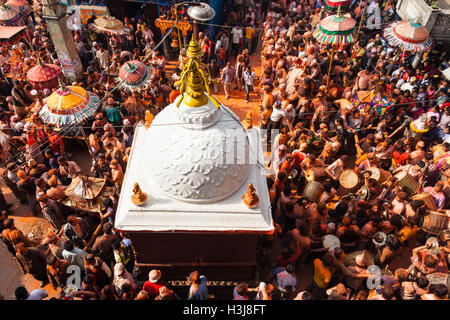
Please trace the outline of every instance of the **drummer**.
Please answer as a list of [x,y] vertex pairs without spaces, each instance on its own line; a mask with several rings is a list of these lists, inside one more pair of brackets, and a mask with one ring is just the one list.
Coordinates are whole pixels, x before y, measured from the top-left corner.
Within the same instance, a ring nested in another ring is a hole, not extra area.
[[325,169],[327,173],[332,179],[332,186],[336,189],[340,188],[339,187],[339,177],[341,174],[346,168],[346,164],[348,160],[348,156],[347,155],[343,155],[340,157]]
[[424,187],[423,192],[431,194],[435,200],[436,205],[438,209],[440,209],[444,208],[446,198],[443,192],[442,193],[444,186],[444,182],[440,181],[436,183],[434,187]]
[[371,152],[367,153],[367,159],[366,159],[362,161],[361,162],[358,167],[358,172],[362,173],[362,172],[367,170],[367,168],[372,167],[377,167],[378,160],[374,152]]

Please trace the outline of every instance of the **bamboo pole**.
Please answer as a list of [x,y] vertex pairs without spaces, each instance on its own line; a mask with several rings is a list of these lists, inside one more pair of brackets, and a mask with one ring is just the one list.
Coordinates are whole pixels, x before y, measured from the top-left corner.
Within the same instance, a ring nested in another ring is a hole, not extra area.
[[[95,240],[102,229],[103,227],[104,221],[101,217],[101,220],[99,224],[93,234],[91,238],[87,244],[84,248],[83,250],[85,251],[93,244],[94,240]],[[97,207],[99,211],[99,215],[101,211],[101,209],[99,203],[97,201]]]
[[88,148],[88,150],[92,157],[94,158],[94,154],[93,156],[91,149],[90,148],[89,142],[84,129],[82,125],[80,123],[80,130],[82,134],[84,139],[83,139],[85,142]]
[[360,21],[357,32],[357,38],[359,35],[360,29],[361,29],[364,18],[367,5],[367,1],[364,6]]
[[328,88],[331,75],[332,66],[333,62],[334,52],[334,48],[333,48],[330,55],[329,69],[328,72],[327,81],[325,91],[325,95],[327,92]]

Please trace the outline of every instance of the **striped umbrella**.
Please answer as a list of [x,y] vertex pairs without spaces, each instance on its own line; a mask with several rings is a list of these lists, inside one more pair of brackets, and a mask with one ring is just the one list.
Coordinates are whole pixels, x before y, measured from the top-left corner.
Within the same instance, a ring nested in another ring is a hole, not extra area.
[[40,116],[45,123],[52,124],[61,127],[69,125],[78,124],[82,123],[96,113],[98,106],[97,104],[99,100],[98,96],[78,86],[71,86],[67,87],[61,87],[51,94],[47,99],[46,103],[42,108],[39,113]]
[[351,43],[355,41],[357,37],[356,28],[355,30],[356,21],[351,18],[341,15],[338,11],[338,14],[327,17],[321,20],[317,28],[313,33],[313,37],[319,42],[323,44],[330,44],[335,45],[347,44]]
[[114,17],[110,16],[102,16],[102,17],[95,19],[95,23],[91,25],[99,32],[103,32],[109,34],[116,34],[121,35],[126,33],[130,30],[124,26],[123,22]]
[[26,21],[25,17],[21,14],[14,8],[7,4],[1,3],[0,4],[0,25],[5,26],[24,26],[26,25]]
[[340,8],[345,11],[348,11],[351,1],[352,0],[326,0],[325,3],[325,9],[329,12],[337,12],[338,10],[338,8]]
[[428,51],[432,48],[433,42],[431,37],[428,31],[425,27],[420,24],[420,19],[415,19],[417,20],[402,21],[390,24],[384,31],[384,36],[388,41],[391,46],[397,47],[404,51],[419,52]]
[[32,13],[32,9],[28,1],[24,0],[9,0],[5,3],[8,5],[9,5],[14,8],[19,12],[25,17]]
[[[319,24],[313,33],[313,37],[319,42],[323,44],[339,45],[344,44],[349,44],[354,42],[357,38],[357,32],[355,28],[356,21],[351,18],[340,14],[341,10],[338,6],[338,11],[336,15],[329,16],[321,20]],[[334,49],[333,49],[330,55],[330,60],[325,93],[327,92],[333,63]]]

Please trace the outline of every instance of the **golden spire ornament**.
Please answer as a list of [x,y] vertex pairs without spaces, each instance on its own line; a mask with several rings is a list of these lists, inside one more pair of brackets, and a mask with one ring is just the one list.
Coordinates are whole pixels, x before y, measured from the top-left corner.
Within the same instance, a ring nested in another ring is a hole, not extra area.
[[148,197],[146,193],[142,191],[138,183],[136,183],[134,184],[133,193],[131,199],[134,204],[138,206],[140,206],[142,205],[147,201]]
[[183,100],[186,105],[190,107],[199,107],[207,104],[208,98],[205,94],[205,89],[214,106],[218,109],[220,109],[220,104],[212,95],[208,83],[208,77],[210,77],[210,72],[208,66],[200,61],[199,59],[202,54],[200,47],[197,41],[192,37],[187,50],[188,61],[185,65],[181,75],[181,79],[174,84],[175,86],[180,86],[180,91],[181,97],[176,104],[178,108]]

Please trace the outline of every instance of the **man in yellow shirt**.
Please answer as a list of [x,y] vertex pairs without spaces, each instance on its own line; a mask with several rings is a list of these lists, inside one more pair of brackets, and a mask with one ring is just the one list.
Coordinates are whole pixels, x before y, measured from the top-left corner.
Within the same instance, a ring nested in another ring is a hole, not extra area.
[[255,28],[252,26],[252,22],[251,19],[248,19],[247,21],[247,25],[245,29],[245,33],[244,48],[246,48],[248,49],[250,53],[252,53],[251,49],[253,36],[255,32]]
[[313,261],[314,269],[314,273],[313,280],[309,286],[308,285],[307,291],[311,292],[314,300],[321,300],[326,298],[326,290],[328,289],[332,276],[331,267],[333,263],[334,259],[330,254],[327,254],[321,258],[323,259],[318,259],[318,258]]

